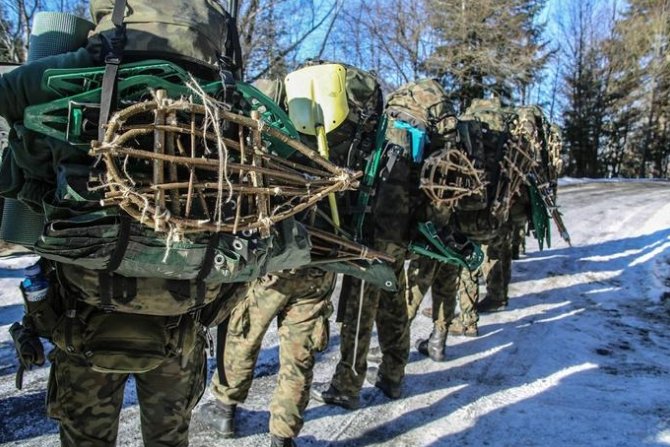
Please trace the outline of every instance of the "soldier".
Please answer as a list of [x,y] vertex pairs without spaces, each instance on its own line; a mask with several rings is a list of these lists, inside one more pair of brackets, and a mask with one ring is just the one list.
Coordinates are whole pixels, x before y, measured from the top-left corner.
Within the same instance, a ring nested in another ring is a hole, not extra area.
[[[42,347],[35,335],[51,338],[56,346],[49,356],[51,368],[47,397],[47,413],[59,422],[61,444],[65,446],[115,446],[125,384],[132,373],[135,379],[142,423],[142,437],[146,446],[187,446],[191,412],[204,390],[206,376],[205,335],[205,312],[189,310],[194,298],[202,304],[213,303],[225,294],[221,284],[190,280],[177,281],[159,278],[130,277],[59,262],[42,262],[31,287],[48,279],[48,292],[37,297],[24,290],[28,312],[24,321],[29,328],[15,327],[15,338],[22,362],[28,365],[43,363]],[[68,152],[53,152],[52,147],[41,145],[47,140],[36,138],[22,126],[23,112],[27,106],[49,100],[35,86],[40,84],[45,69],[89,67],[101,64],[108,44],[115,40],[112,20],[114,0],[92,0],[91,11],[97,26],[85,49],[47,58],[26,65],[0,78],[0,113],[15,129],[10,137],[11,153],[3,158],[3,168],[12,163],[13,173],[22,172],[11,179],[12,187],[2,192],[31,204],[41,203],[42,194],[56,184],[56,168]],[[125,49],[129,59],[139,60],[157,56],[181,62],[199,74],[217,80],[216,54],[224,52],[220,45],[230,41],[232,19],[217,2],[199,0],[187,3],[128,0],[124,10],[127,42]],[[81,165],[88,166],[92,161],[84,151],[69,152]],[[22,142],[19,135],[30,140]]]
[[[303,415],[308,402],[316,353],[325,350],[329,336],[329,317],[332,312],[331,296],[335,285],[335,274],[315,268],[307,268],[294,271],[274,274],[253,283],[245,299],[235,307],[229,319],[223,350],[223,366],[212,379],[212,391],[216,401],[204,405],[202,411],[203,422],[227,438],[235,435],[234,421],[238,406],[246,400],[253,378],[254,369],[261,347],[262,340],[273,319],[277,317],[279,337],[279,367],[278,379],[270,406],[270,423],[271,445],[275,447],[292,446],[303,425]],[[338,128],[328,135],[332,159],[341,165],[346,165],[346,153],[357,144],[369,139],[370,130],[364,131],[363,124],[374,130],[377,116],[366,116],[367,122],[355,125],[362,128],[357,142],[352,141],[354,133]],[[352,83],[369,96],[364,102],[376,103],[378,86],[373,78],[352,67],[346,67],[349,96]],[[283,105],[285,89],[282,82],[262,80],[257,86],[277,103]],[[303,135],[308,144],[316,147],[316,142]],[[361,79],[369,82],[365,85]],[[336,64],[338,68],[345,65]]]
[[394,399],[399,398],[410,346],[408,304],[405,294],[406,284],[404,264],[409,255],[408,247],[423,208],[424,196],[419,190],[419,173],[424,154],[442,147],[444,143],[442,137],[454,123],[454,114],[446,100],[446,95],[437,81],[426,79],[402,87],[389,96],[386,111],[389,121],[386,134],[387,148],[370,220],[374,223],[372,238],[373,247],[395,257],[394,269],[398,278],[399,287],[397,292],[384,291],[366,284],[364,288],[354,287],[342,291],[349,294],[341,329],[340,360],[330,383],[314,385],[312,396],[319,401],[352,409],[359,408],[359,394],[366,377],[368,352],[373,325],[376,321],[382,355],[382,361],[376,373],[371,375],[370,381],[388,397]]
[[212,391],[216,400],[203,406],[202,417],[205,423],[227,438],[235,435],[234,420],[237,406],[246,400],[253,378],[254,369],[261,347],[262,340],[273,319],[277,317],[279,340],[279,361],[280,367],[277,384],[270,405],[270,421],[271,447],[294,446],[293,438],[297,437],[303,425],[303,414],[308,402],[316,353],[326,349],[329,335],[328,318],[332,312],[330,297],[333,290],[335,277],[333,273],[311,268],[272,275],[253,283],[245,298],[233,310],[229,320],[223,349],[224,377],[215,374],[212,380]]
[[[511,279],[512,243],[515,229],[524,225],[529,215],[530,205],[525,176],[533,173],[540,154],[537,134],[527,129],[534,129],[535,124],[525,120],[524,110],[502,108],[498,100],[476,100],[460,118],[462,128],[468,128],[469,141],[483,149],[483,158],[488,160],[484,165],[489,179],[500,183],[489,182],[488,194],[490,199],[481,202],[480,206],[470,198],[461,200],[455,209],[457,229],[475,242],[482,244],[486,252],[486,260],[481,269],[481,275],[486,279],[486,299],[477,302],[478,280],[470,281],[476,304],[475,312],[495,312],[505,309],[508,304],[508,292]],[[451,283],[438,279],[432,288],[434,327],[429,339],[417,341],[418,351],[436,361],[443,360],[446,341],[445,323],[450,321],[449,328],[463,328],[463,332],[477,333],[476,320],[467,318],[467,312],[454,318],[456,295]],[[498,160],[502,151],[507,152],[504,163]],[[523,126],[527,126],[526,131],[519,132]],[[452,303],[445,307],[440,303]],[[477,149],[468,151],[476,154]]]

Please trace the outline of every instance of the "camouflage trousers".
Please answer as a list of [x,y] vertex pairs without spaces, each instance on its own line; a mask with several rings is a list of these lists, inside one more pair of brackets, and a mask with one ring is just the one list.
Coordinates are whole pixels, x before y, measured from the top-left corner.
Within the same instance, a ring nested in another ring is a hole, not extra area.
[[[99,447],[116,445],[119,417],[124,395],[124,388],[130,374],[104,373],[92,370],[84,359],[69,354],[57,348],[50,353],[51,367],[48,386],[47,403],[48,415],[59,421],[61,445],[67,447]],[[187,356],[168,357],[162,364],[148,372],[133,374],[140,408],[141,426],[144,445],[148,447],[188,446],[188,433],[192,410],[204,392],[206,379],[206,358],[203,339],[199,339],[194,350]]]
[[408,328],[405,332],[409,338],[409,328],[427,292],[431,288],[432,302],[432,313],[433,321],[438,329],[446,331],[450,323],[456,316],[456,306],[459,305],[460,311],[458,318],[465,327],[475,324],[479,318],[476,308],[477,296],[477,282],[478,272],[471,272],[457,265],[441,263],[422,256],[411,260],[408,270]]
[[367,355],[374,325],[376,321],[379,341],[383,356],[378,375],[397,383],[402,380],[409,350],[409,339],[401,335],[408,328],[407,302],[405,296],[405,285],[404,264],[407,251],[405,246],[390,242],[381,242],[376,244],[376,248],[382,250],[395,258],[394,270],[398,278],[399,292],[390,292],[365,284],[361,293],[361,281],[346,276],[340,300],[347,299],[340,334],[340,351],[341,357],[332,380],[332,385],[342,393],[350,395],[358,395],[364,383],[367,369]]
[[511,243],[512,247],[512,259],[519,259],[520,255],[526,252],[526,236],[527,230],[525,224],[521,225],[515,225],[512,234],[512,239]]
[[315,269],[304,269],[292,274],[271,275],[268,280],[256,281],[250,288],[245,298],[232,311],[228,325],[223,360],[225,377],[221,378],[215,373],[212,382],[212,390],[216,398],[226,404],[239,404],[245,401],[252,383],[254,368],[261,348],[262,340],[274,317],[278,317],[279,351],[279,367],[278,381],[270,405],[270,433],[280,437],[296,437],[303,426],[303,414],[309,400],[309,390],[311,386],[316,353],[326,349],[329,335],[328,319],[332,311],[331,296],[335,280],[335,274]]
[[514,229],[510,226],[504,226],[493,239],[490,244],[484,247],[486,255],[486,258],[482,266],[482,275],[486,281],[487,298],[494,302],[507,302],[509,285],[511,281],[511,272],[513,241],[513,237]]
[[[486,255],[484,262],[478,271],[472,273],[462,268],[459,276],[454,273],[446,274],[454,266],[442,265],[444,271],[436,273],[432,287],[433,311],[433,320],[437,329],[445,330],[454,318],[457,300],[461,311],[458,318],[465,327],[477,322],[479,318],[475,304],[480,300],[479,293],[479,284],[480,278],[484,278],[486,285],[486,297],[496,303],[506,303],[508,299],[508,291],[511,278],[512,244],[512,229],[504,227],[488,244],[481,246]],[[409,295],[418,297],[427,290],[426,284],[432,275],[424,273],[432,271],[433,267],[421,265],[432,261],[419,259],[415,269],[410,268],[410,277],[413,269],[416,279],[409,282],[419,285],[417,291],[412,291]],[[409,308],[418,308],[420,303]]]

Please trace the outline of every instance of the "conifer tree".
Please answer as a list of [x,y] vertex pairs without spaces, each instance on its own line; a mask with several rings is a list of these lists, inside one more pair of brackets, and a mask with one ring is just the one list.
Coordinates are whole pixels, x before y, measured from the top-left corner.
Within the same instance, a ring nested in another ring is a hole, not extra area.
[[623,77],[634,81],[634,87],[626,95],[629,104],[633,106],[636,112],[633,142],[639,156],[638,175],[644,177],[650,174],[657,176],[667,175],[668,163],[670,159],[670,148],[668,144],[670,109],[670,0],[630,0],[623,17],[617,24],[615,38],[616,52],[623,61]]
[[431,0],[429,20],[439,42],[425,65],[428,70],[443,79],[448,91],[452,92],[454,101],[461,110],[468,106],[472,99],[494,95],[509,103],[531,82],[547,60],[546,44],[541,37],[543,26],[537,18],[544,5],[545,0]]

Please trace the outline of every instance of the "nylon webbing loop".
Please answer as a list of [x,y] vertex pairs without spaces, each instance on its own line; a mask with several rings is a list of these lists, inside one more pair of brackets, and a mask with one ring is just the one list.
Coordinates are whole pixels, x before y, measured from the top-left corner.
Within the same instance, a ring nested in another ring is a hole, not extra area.
[[98,275],[100,298],[100,307],[106,311],[113,311],[115,307],[113,300],[125,305],[137,296],[137,279],[132,277],[126,277],[102,270]]
[[217,371],[220,385],[228,386],[225,371],[224,356],[227,331],[228,326],[230,317],[229,317],[217,326],[216,354],[216,359]]
[[214,260],[216,252],[215,248],[218,246],[219,238],[219,233],[214,233],[209,240],[203,262],[196,278],[196,299],[195,306],[197,307],[201,306],[204,302],[206,291],[206,284],[204,280],[210,273],[214,265]]
[[101,92],[100,107],[100,113],[98,125],[98,141],[104,140],[105,127],[109,120],[111,113],[116,102],[118,68],[122,61],[123,51],[126,41],[126,30],[123,21],[125,13],[126,0],[115,0],[112,16],[112,22],[115,26],[115,34],[111,41],[111,49],[105,57],[105,71],[103,75]]
[[131,223],[129,218],[126,216],[120,216],[119,231],[116,241],[116,245],[113,251],[108,265],[105,271],[108,272],[113,272],[119,267],[123,259],[129,243],[130,227]]

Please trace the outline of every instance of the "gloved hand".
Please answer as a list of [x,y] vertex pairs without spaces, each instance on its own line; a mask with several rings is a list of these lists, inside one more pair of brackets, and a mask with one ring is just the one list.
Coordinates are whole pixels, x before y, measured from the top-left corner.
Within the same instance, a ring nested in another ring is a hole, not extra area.
[[40,366],[45,363],[45,358],[43,346],[39,338],[33,330],[22,325],[21,323],[16,322],[8,329],[12,337],[20,364],[17,371],[16,382],[17,389],[21,389],[22,385],[23,371],[31,369],[33,365]]

